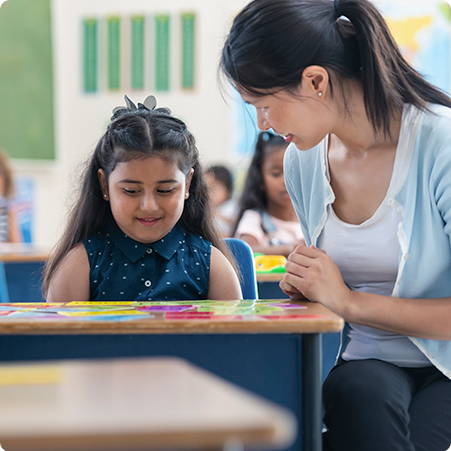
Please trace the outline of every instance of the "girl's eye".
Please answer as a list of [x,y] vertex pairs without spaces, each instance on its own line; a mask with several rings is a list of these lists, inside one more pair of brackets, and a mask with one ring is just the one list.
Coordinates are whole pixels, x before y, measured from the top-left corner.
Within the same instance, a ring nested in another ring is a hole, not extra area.
[[157,190],[158,193],[163,194],[168,194],[174,191],[174,188],[170,188],[172,189],[167,189],[165,190],[161,189]]

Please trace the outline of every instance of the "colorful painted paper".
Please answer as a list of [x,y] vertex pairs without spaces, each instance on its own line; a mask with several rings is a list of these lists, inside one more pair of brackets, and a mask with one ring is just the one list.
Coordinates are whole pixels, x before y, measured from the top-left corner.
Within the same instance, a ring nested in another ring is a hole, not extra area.
[[176,320],[199,320],[218,321],[231,320],[262,321],[274,319],[283,320],[283,319],[314,318],[316,316],[304,314],[306,307],[297,303],[280,302],[280,300],[252,300],[222,301],[201,300],[195,301],[115,302],[77,302],[55,303],[0,303],[0,322],[33,318],[48,321],[141,321],[147,319],[163,320],[167,321]]

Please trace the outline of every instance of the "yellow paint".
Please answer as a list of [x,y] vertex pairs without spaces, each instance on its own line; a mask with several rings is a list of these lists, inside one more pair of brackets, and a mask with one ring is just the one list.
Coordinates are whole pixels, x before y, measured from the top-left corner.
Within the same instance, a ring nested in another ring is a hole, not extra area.
[[284,256],[278,255],[259,255],[254,258],[256,271],[269,271],[276,267],[285,266],[287,260]]
[[61,368],[49,365],[9,365],[7,366],[0,366],[0,386],[5,385],[20,385],[43,384],[51,384],[60,382],[62,377]]
[[62,310],[58,312],[60,315],[67,316],[74,316],[78,317],[83,316],[94,316],[98,315],[102,316],[109,315],[148,315],[148,313],[135,310],[115,310],[111,310],[91,311],[64,311]]

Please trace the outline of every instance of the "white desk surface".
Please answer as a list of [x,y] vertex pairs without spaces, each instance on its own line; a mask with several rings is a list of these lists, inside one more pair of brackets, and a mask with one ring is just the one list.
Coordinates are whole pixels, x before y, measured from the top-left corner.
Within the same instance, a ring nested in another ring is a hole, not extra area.
[[0,365],[0,441],[6,451],[119,450],[135,450],[171,448],[220,448],[229,440],[236,440],[244,445],[279,447],[289,446],[295,435],[295,420],[291,413],[241,389],[181,359],[164,358],[151,358],[71,361]]

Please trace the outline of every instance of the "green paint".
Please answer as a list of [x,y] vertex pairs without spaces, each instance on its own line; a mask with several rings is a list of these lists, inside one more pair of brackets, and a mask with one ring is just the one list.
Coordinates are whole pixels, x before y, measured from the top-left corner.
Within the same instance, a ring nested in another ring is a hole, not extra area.
[[0,9],[0,97],[1,101],[0,116],[0,145],[12,158],[45,160],[54,159],[53,88],[50,0],[14,0],[4,3]]
[[445,19],[446,20],[451,23],[451,4],[450,4],[447,2],[440,2],[438,6],[439,10]]

